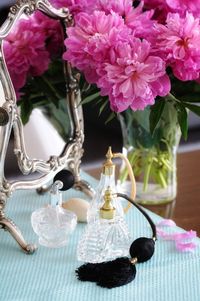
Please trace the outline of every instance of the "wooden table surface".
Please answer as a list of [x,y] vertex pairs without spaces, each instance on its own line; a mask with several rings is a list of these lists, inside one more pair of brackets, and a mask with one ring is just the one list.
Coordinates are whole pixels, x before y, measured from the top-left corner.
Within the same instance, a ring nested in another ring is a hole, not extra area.
[[[188,152],[178,154],[177,170],[178,178],[178,193],[177,198],[174,203],[171,207],[172,213],[171,217],[177,224],[179,226],[187,230],[196,230],[200,237],[200,150],[196,151]],[[150,206],[147,208],[163,216],[163,212],[166,208],[154,206]],[[100,168],[86,170],[88,173],[96,178],[99,178],[100,172]]]
[[177,169],[178,175],[178,193],[175,207],[173,215],[173,218],[179,226],[183,228],[188,230],[192,229],[197,231],[200,237],[200,151],[194,151],[192,152],[178,154],[178,165]]

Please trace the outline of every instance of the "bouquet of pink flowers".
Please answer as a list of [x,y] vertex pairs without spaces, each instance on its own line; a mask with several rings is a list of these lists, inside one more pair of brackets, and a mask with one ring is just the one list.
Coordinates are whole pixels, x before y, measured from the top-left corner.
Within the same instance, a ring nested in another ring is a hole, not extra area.
[[[86,91],[82,89],[83,102],[96,99],[100,100],[102,110],[108,102],[112,111],[119,113],[129,108],[134,111],[141,110],[150,105],[151,109],[151,129],[153,133],[159,121],[166,102],[173,101],[177,111],[178,120],[184,137],[187,138],[187,108],[200,116],[200,107],[196,103],[200,102],[200,0],[146,0],[142,1],[122,0],[51,0],[52,5],[59,7],[68,7],[75,20],[74,26],[67,29],[67,38],[65,42],[66,50],[63,54],[63,58],[68,61],[81,72],[83,80],[90,84],[90,89]],[[62,37],[59,23],[37,12],[29,19],[21,20],[16,29],[8,38],[4,46],[6,61],[21,105],[22,105],[26,120],[33,107],[39,105],[44,99],[44,90],[47,95],[47,100],[55,103],[55,99],[64,98],[64,92],[60,89],[62,70],[56,67],[59,63],[57,55],[63,52]],[[54,79],[50,86],[48,82],[49,77]],[[24,85],[28,79],[28,89]]]

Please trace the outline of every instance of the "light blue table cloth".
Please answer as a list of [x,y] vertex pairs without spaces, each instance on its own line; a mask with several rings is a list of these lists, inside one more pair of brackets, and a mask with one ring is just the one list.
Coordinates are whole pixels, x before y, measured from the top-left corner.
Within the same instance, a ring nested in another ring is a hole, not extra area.
[[[78,281],[75,276],[75,270],[80,264],[76,258],[76,253],[77,243],[84,230],[85,224],[79,224],[71,238],[67,247],[56,249],[50,249],[43,247],[39,247],[38,251],[32,255],[25,255],[8,233],[0,230],[0,300],[3,301],[30,301],[34,300],[41,301],[107,301],[200,301],[200,240],[196,239],[198,246],[194,253],[185,254],[176,252],[173,242],[159,240],[156,244],[156,249],[154,257],[147,263],[137,265],[137,274],[135,279],[131,284],[110,290],[101,288],[92,283]],[[7,213],[19,226],[28,242],[36,242],[37,238],[31,227],[30,218],[31,214],[35,209],[39,208],[49,201],[49,195],[38,196],[35,191],[19,191],[14,193],[8,204]],[[146,221],[140,213],[135,209],[131,209],[126,216],[132,237],[137,238],[141,236],[151,236],[151,231]],[[80,192],[76,192],[72,190],[65,195],[66,198],[73,196],[81,196]],[[85,175],[86,180],[95,185],[96,181],[89,176]],[[152,218],[156,222],[161,219],[156,215],[151,213]],[[175,231],[182,231],[178,227]]]

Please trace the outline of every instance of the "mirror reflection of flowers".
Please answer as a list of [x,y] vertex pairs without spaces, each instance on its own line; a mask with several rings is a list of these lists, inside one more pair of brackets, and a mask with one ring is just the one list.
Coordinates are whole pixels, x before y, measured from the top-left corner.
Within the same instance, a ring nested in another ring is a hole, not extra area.
[[36,12],[28,18],[24,16],[19,20],[12,31],[7,38],[3,45],[6,63],[15,89],[23,123],[26,124],[28,121],[33,109],[40,107],[43,112],[65,140],[70,136],[70,122],[68,118],[64,118],[68,113],[65,103],[65,82],[63,68],[61,59],[64,47],[63,42],[63,35],[61,26],[59,21],[54,20],[46,16],[40,12]]
[[24,18],[19,21],[17,25],[14,29],[9,35],[6,41],[4,41],[4,48],[5,58],[16,92],[19,92],[21,88],[25,85],[28,76],[38,76],[42,75],[46,71],[47,71],[52,57],[54,54],[59,52],[59,45],[62,41],[62,37],[59,23],[56,21],[50,19],[44,15],[37,11],[30,19]]
[[[49,0],[56,8],[68,7],[74,18],[74,26],[67,29],[66,49],[63,54],[63,47],[61,29],[58,22],[50,19],[38,12],[33,14],[30,19],[21,20],[14,31],[10,35],[4,45],[5,57],[19,100],[17,104],[21,105],[22,119],[26,123],[33,108],[48,102],[58,107],[59,100],[65,98],[64,81],[60,54],[82,73],[80,84],[82,95],[82,103],[87,103],[91,101],[98,103],[101,113],[108,104],[112,112],[123,114],[129,112],[129,116],[147,108],[150,127],[143,129],[154,147],[161,141],[166,144],[165,149],[172,143],[171,138],[163,133],[155,136],[159,124],[165,114],[165,110],[170,104],[174,118],[179,124],[182,133],[185,139],[187,138],[187,111],[190,110],[200,116],[200,57],[200,0],[146,0],[142,1],[122,0]],[[169,159],[166,155],[160,159],[169,167]],[[141,141],[139,146],[145,148]]]

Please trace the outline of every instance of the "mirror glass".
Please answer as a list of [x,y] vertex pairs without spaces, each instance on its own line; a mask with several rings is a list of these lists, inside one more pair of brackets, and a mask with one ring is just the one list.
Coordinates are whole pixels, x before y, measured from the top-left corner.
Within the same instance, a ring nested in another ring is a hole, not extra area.
[[64,50],[64,31],[60,21],[54,20],[40,12],[38,10],[30,16],[22,15],[9,35],[3,43],[4,53],[7,66],[16,92],[18,109],[23,123],[24,137],[27,154],[31,159],[45,160],[49,160],[50,156],[59,156],[62,152],[66,144],[73,136],[74,130],[73,123],[70,116],[69,108],[66,97],[66,85],[64,67],[62,57]]
[[0,106],[2,106],[2,105],[5,101],[5,96],[2,84],[1,80],[1,76],[0,79]]

